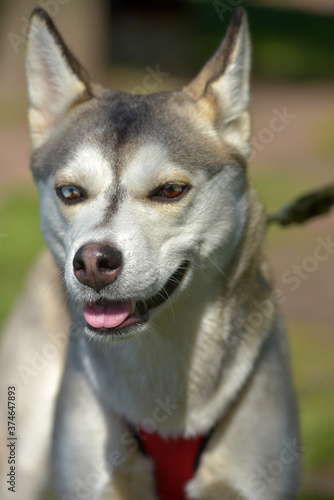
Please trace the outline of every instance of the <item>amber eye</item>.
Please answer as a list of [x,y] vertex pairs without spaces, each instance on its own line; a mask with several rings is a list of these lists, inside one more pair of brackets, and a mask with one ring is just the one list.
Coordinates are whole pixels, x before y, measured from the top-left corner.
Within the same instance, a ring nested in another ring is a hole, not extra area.
[[168,184],[170,185],[166,185],[163,189],[162,188],[159,192],[160,195],[167,198],[175,198],[181,195],[184,189],[184,187],[179,185],[173,184]]
[[81,201],[86,198],[85,194],[78,188],[72,185],[68,185],[66,186],[62,186],[57,188],[56,191],[58,196],[66,203],[72,204]]
[[172,183],[170,184],[166,184],[166,185],[162,187],[151,196],[151,199],[157,201],[175,201],[179,199],[184,193],[190,189],[190,185],[181,185]]

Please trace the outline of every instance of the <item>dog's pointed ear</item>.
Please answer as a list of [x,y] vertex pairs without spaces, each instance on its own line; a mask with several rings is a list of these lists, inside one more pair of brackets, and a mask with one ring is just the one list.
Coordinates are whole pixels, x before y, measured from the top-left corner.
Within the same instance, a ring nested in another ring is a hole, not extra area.
[[88,75],[68,49],[47,13],[39,7],[33,10],[30,20],[27,48],[26,67],[28,86],[29,108],[29,121],[32,143],[34,148],[41,146],[49,137],[54,129],[72,105],[91,96],[90,82]]
[[242,133],[244,139],[249,141],[250,129],[250,122],[248,109],[249,105],[249,87],[251,52],[251,47],[246,13],[240,6],[235,11],[223,42],[214,55],[195,78],[184,90],[194,101],[199,102],[209,109],[217,127],[222,127],[234,123]]

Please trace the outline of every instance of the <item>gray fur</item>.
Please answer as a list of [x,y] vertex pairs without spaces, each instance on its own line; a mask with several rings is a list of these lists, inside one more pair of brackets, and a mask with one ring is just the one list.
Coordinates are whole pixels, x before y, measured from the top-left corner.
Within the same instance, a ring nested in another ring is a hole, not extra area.
[[[250,46],[246,15],[238,8],[222,45],[196,78],[180,92],[133,96],[96,86],[69,52],[52,23],[39,8],[32,15],[27,64],[30,111],[29,116],[33,148],[31,168],[40,191],[41,227],[47,244],[56,261],[40,271],[45,281],[58,266],[64,279],[72,324],[68,348],[45,367],[43,377],[25,389],[31,396],[32,419],[39,391],[42,395],[55,372],[58,378],[65,362],[56,408],[52,440],[50,416],[54,411],[55,389],[43,409],[47,422],[35,415],[35,428],[43,427],[43,444],[36,440],[36,464],[48,461],[48,438],[52,444],[52,475],[57,499],[77,498],[80,492],[92,500],[157,500],[151,460],[141,454],[128,434],[128,424],[136,426],[151,422],[162,436],[193,436],[212,432],[193,479],[185,485],[188,500],[295,500],[299,484],[300,456],[298,421],[284,330],[272,293],[268,270],[261,251],[266,227],[265,212],[247,182],[246,169],[250,135],[249,88]],[[84,319],[83,304],[99,301],[136,301],[136,305],[150,302],[186,262],[184,276],[167,301],[147,311],[147,321],[117,330],[93,331]],[[82,245],[100,242],[113,244],[122,254],[123,267],[115,282],[97,291],[77,281],[73,271],[73,257]],[[73,184],[86,192],[86,199],[70,206],[56,195],[56,187]],[[46,471],[38,470],[32,490],[21,483],[17,499],[39,499],[45,483]],[[152,195],[158,188],[171,183],[189,186],[183,197],[168,202]],[[66,311],[58,301],[55,305],[61,329],[66,329]],[[48,314],[36,320],[41,345]],[[13,343],[13,327],[7,328],[6,349]],[[34,424],[22,418],[22,436]],[[41,298],[32,286],[28,292],[36,304]],[[26,315],[23,304],[14,313],[14,319]],[[25,353],[17,352],[16,366],[21,363]],[[54,80],[46,67],[63,76]],[[17,407],[21,415],[27,412],[28,404]],[[8,368],[2,379],[13,376],[13,369]],[[279,474],[269,472],[274,465],[280,466]],[[57,282],[58,295],[66,296]],[[1,491],[1,498],[9,498],[7,491]],[[51,91],[43,94],[43,84]],[[24,482],[30,477],[22,471]]]

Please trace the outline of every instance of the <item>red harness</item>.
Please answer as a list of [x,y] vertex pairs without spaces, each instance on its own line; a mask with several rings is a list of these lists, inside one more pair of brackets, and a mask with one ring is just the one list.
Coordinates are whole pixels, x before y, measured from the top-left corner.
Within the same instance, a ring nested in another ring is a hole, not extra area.
[[154,462],[154,474],[156,489],[160,500],[186,500],[184,489],[184,484],[193,477],[200,453],[206,440],[204,435],[188,439],[181,437],[176,439],[172,438],[164,439],[157,433],[149,433],[140,427],[136,432],[141,444],[141,448],[146,455],[152,458]]

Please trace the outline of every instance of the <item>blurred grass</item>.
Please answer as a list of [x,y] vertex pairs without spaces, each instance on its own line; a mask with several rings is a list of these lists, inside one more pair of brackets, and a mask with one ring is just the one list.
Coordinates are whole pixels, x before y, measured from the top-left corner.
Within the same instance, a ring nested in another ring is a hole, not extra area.
[[302,192],[314,189],[314,180],[316,177],[314,173],[309,174],[304,172],[303,175],[291,175],[292,167],[290,170],[289,166],[279,166],[271,165],[264,169],[250,169],[250,176],[252,183],[258,192],[260,198],[268,213],[272,213],[281,209],[283,205],[290,202],[299,196]]
[[[325,466],[334,468],[333,443],[333,400],[332,392],[334,376],[334,344],[331,325],[305,323],[288,320],[288,327],[295,382],[298,389],[303,444],[306,448],[304,464],[306,473]],[[318,335],[314,336],[316,331]]]
[[[286,165],[283,167],[279,165],[269,165],[265,169],[249,168],[249,174],[251,185],[257,190],[260,200],[264,206],[268,215],[272,215],[277,212],[284,206],[292,202],[304,194],[311,192],[322,185],[319,186],[319,177],[317,171],[304,171],[299,173],[295,171],[293,166]],[[291,231],[282,229],[279,225],[271,224],[267,233],[266,244],[268,248],[280,244],[284,244],[288,242],[292,245],[300,239],[300,237],[297,231]]]
[[37,253],[43,246],[43,242],[39,227],[38,206],[37,190],[30,188],[22,187],[20,188],[9,188],[1,191],[0,214],[0,233],[7,236],[0,239],[0,267],[1,271],[0,290],[0,327],[4,320],[5,316],[20,290],[28,268]]

